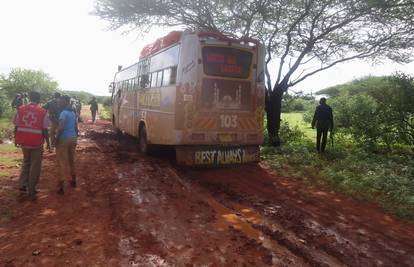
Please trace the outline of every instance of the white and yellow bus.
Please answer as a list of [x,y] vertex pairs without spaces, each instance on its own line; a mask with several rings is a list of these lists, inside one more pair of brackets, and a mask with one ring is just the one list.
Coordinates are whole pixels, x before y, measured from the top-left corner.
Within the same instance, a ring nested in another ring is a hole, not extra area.
[[152,145],[167,145],[175,147],[177,163],[185,165],[222,165],[259,161],[259,146],[263,141],[264,87],[264,48],[258,41],[250,39],[232,39],[217,33],[186,31],[183,32],[173,32],[153,44],[146,46],[141,53],[139,62],[118,71],[111,86],[113,94],[112,120],[114,128],[130,135],[138,137],[140,150],[144,153],[148,152]]

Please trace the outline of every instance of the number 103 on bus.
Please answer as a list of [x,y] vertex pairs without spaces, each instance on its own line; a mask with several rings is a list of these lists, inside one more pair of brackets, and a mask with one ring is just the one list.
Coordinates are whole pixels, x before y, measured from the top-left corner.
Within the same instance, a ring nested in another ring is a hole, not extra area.
[[221,128],[237,128],[238,124],[238,119],[237,115],[220,115],[220,122]]

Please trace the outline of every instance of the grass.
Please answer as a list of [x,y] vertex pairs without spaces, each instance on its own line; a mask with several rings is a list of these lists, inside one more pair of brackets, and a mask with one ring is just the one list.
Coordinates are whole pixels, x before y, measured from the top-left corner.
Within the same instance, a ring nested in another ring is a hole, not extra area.
[[316,130],[311,128],[311,124],[310,126],[309,124],[304,122],[303,117],[303,113],[296,112],[298,113],[282,113],[281,117],[283,121],[287,121],[291,127],[298,126],[299,129],[304,133],[305,137],[311,139],[311,140],[315,140],[316,136]]
[[0,144],[0,166],[6,167],[6,169],[4,169],[0,171],[0,178],[3,177],[9,177],[11,174],[8,170],[7,168],[14,167],[16,167],[21,163],[21,159],[19,156],[12,154],[13,152],[17,151],[17,148],[13,145],[15,144]]
[[112,118],[111,113],[112,115],[111,106],[108,107],[101,104],[99,104],[99,118],[102,120],[111,120]]
[[[11,153],[15,152],[18,149],[13,145],[15,144],[1,144],[0,147],[0,166],[9,167],[18,166],[18,165],[21,161],[20,157]],[[2,170],[3,173],[0,173],[0,177],[4,176],[8,176],[8,174],[6,170]]]
[[[111,113],[112,115],[111,107],[107,107],[99,103],[98,106],[98,115],[97,115],[100,120],[111,120]],[[84,121],[92,119],[91,118],[91,114],[90,107],[89,105],[85,105],[82,107],[81,116],[81,117]]]
[[11,177],[9,176],[13,174],[8,170],[12,170],[9,168],[18,167],[21,162],[21,159],[19,155],[13,154],[18,149],[13,145],[15,144],[0,144],[0,166],[2,167],[6,167],[0,170],[0,178],[7,177]]
[[10,139],[12,136],[14,129],[13,123],[12,122],[10,118],[2,117],[4,118],[0,118],[0,139]]
[[11,176],[11,172],[5,171],[0,171],[0,178],[6,178]]
[[7,153],[13,152],[17,151],[17,149],[14,144],[1,144],[0,147],[0,153],[4,152]]
[[19,158],[17,157],[12,156],[8,155],[7,157],[2,156],[0,159],[0,165],[8,167],[15,166],[20,162]]
[[[310,139],[310,135],[306,134],[304,138],[291,142],[287,142],[280,148],[262,146],[262,157],[267,164],[280,175],[300,179],[313,184],[324,184],[337,191],[358,199],[367,200],[380,205],[387,211],[401,218],[414,220],[414,153],[408,149],[394,152],[368,152],[355,145],[345,136],[337,135],[334,147],[328,146],[326,153],[321,155],[314,152],[314,139]],[[291,114],[284,114],[285,118],[304,131],[303,125],[308,126],[298,120],[300,114],[295,113]]]
[[11,119],[7,118],[0,118],[0,129],[6,129],[12,127],[12,123]]

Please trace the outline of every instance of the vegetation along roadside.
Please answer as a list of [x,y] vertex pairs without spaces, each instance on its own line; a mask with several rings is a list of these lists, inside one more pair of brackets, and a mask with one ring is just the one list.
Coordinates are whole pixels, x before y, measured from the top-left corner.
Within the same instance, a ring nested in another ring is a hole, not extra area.
[[[278,148],[265,145],[262,148],[262,159],[268,166],[280,175],[297,178],[313,184],[328,186],[333,189],[357,199],[369,201],[378,204],[387,211],[401,218],[409,220],[414,220],[414,166],[413,135],[414,107],[409,103],[414,103],[414,85],[412,77],[399,74],[392,77],[370,77],[339,86],[326,89],[319,93],[329,96],[328,102],[333,107],[336,125],[333,145],[330,139],[326,154],[317,154],[315,148],[314,132],[310,128],[310,121],[317,104],[315,100],[308,99],[308,110],[290,110],[295,113],[285,113],[282,117],[281,135],[285,141],[284,145]],[[387,96],[385,103],[383,96]],[[301,113],[303,120],[299,120]]]

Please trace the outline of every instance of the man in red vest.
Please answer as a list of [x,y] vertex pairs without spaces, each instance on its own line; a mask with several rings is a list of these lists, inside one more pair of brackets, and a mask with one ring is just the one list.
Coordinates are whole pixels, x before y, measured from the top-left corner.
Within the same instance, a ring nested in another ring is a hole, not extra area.
[[46,110],[39,105],[40,101],[40,93],[32,91],[29,96],[30,104],[20,106],[14,120],[15,128],[15,144],[21,146],[23,154],[23,161],[19,183],[19,187],[21,191],[27,191],[31,199],[35,199],[36,189],[40,174],[44,140],[46,141],[48,150],[50,147],[48,133],[48,127],[49,121]]

